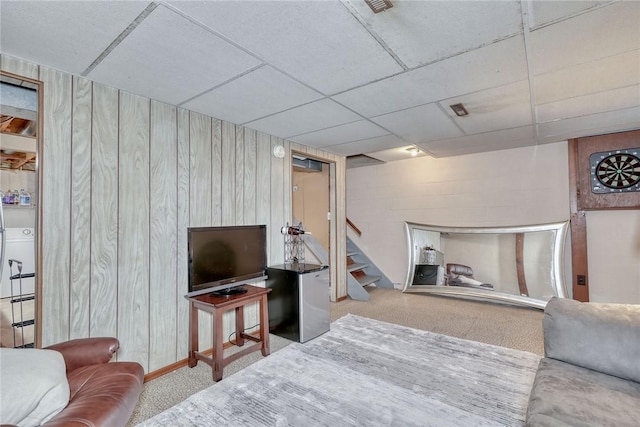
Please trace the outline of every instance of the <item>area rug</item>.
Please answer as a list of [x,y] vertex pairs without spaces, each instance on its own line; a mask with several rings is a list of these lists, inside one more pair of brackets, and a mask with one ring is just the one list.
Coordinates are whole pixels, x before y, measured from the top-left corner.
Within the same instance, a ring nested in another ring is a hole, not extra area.
[[540,357],[534,354],[451,337],[352,315],[347,315],[332,323],[330,331],[304,344],[293,343],[144,422],[138,426],[444,426],[522,426],[524,422],[528,398]]

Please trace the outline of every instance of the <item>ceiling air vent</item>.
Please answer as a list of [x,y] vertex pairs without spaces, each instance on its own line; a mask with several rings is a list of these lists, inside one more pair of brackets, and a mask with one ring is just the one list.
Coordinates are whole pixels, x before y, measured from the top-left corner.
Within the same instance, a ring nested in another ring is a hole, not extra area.
[[368,166],[377,165],[385,163],[385,162],[363,154],[358,155],[348,156],[346,160],[346,168],[348,169],[352,168]]
[[393,7],[391,1],[387,0],[364,0],[365,2],[371,9],[374,13],[378,13],[386,10]]

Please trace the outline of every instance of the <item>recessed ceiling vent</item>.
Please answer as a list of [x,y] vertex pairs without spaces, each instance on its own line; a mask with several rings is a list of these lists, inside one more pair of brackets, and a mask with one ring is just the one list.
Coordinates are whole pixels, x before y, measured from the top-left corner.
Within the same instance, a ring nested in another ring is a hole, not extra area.
[[387,0],[364,0],[366,4],[370,7],[373,12],[376,13],[382,12],[393,7],[391,1]]
[[348,156],[346,160],[346,167],[347,169],[359,167],[369,166],[383,164],[386,162],[371,157],[363,154],[358,155]]

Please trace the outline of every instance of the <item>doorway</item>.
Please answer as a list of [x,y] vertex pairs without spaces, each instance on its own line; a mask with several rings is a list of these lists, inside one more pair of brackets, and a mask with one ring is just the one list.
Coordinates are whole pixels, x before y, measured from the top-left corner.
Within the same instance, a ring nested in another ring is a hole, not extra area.
[[37,268],[38,190],[39,184],[38,165],[39,140],[41,135],[40,104],[41,90],[39,82],[9,73],[1,72],[0,80],[0,189],[2,201],[0,212],[0,310],[1,321],[0,346],[28,348],[37,346],[39,325],[36,321],[39,313],[39,282],[36,272]]
[[328,265],[329,261],[331,231],[330,226],[330,202],[331,196],[330,192],[331,172],[330,164],[304,155],[294,153],[292,160],[292,210],[294,223],[297,224],[301,222],[306,233],[305,238],[305,263]]

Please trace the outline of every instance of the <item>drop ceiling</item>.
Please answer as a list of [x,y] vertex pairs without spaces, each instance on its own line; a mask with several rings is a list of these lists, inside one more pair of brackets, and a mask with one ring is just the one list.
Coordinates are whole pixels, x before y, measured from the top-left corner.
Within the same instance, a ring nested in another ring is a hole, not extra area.
[[[408,146],[415,146],[431,156],[442,157],[550,143],[571,138],[640,128],[640,1],[420,1],[392,0],[393,7],[377,15],[361,0],[311,1],[4,1],[0,2],[0,52],[20,58],[316,148],[346,156],[363,154],[385,161],[401,158]],[[448,106],[462,102],[470,115],[458,118]]]

